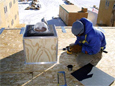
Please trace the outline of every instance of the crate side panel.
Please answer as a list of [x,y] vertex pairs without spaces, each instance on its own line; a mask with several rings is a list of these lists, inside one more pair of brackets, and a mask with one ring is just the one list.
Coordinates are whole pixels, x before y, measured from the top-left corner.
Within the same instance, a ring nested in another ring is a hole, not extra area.
[[56,61],[56,53],[57,39],[58,38],[55,37],[51,38],[46,38],[32,39],[24,39],[25,48],[26,56],[26,60],[27,64],[29,62],[52,62]]

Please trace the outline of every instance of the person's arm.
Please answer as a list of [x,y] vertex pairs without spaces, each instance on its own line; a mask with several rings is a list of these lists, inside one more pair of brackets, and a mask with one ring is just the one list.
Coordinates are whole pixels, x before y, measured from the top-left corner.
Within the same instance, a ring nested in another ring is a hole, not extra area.
[[82,45],[80,42],[80,37],[77,37],[77,38],[74,44],[76,45],[79,44],[77,45]]
[[84,45],[83,43],[82,48],[82,52],[87,54],[92,55],[98,53],[100,51],[101,43],[100,39],[97,37],[93,38],[91,38],[89,44],[90,45]]

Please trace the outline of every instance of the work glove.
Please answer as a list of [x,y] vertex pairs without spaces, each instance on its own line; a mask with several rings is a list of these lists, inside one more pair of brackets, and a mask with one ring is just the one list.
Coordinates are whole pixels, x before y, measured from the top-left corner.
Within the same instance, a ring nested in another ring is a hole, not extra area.
[[78,45],[70,44],[69,46],[72,53],[80,53],[82,50],[82,46],[81,46],[77,44]]
[[67,50],[67,54],[71,54],[76,53],[76,54],[81,52],[82,50],[82,46],[78,45],[71,44],[65,48],[63,48],[63,50]]

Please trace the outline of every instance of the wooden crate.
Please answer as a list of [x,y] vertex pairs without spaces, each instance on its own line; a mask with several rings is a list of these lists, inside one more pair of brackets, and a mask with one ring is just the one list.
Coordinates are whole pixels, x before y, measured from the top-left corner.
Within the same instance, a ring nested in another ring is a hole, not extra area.
[[98,13],[97,24],[100,25],[105,25],[110,26],[111,24],[112,11],[113,9],[114,4],[114,0],[100,0],[99,12]]
[[46,64],[53,63],[57,62],[57,58],[58,46],[58,41],[57,34],[55,28],[51,27],[54,29],[54,36],[37,36],[27,37],[23,36],[23,42],[24,48],[26,59],[26,63],[29,64]]
[[81,12],[81,9],[74,5],[60,5],[59,17],[63,20],[66,25],[71,26],[72,26],[72,25],[77,19],[81,19],[83,17],[87,18],[88,14],[87,12]]

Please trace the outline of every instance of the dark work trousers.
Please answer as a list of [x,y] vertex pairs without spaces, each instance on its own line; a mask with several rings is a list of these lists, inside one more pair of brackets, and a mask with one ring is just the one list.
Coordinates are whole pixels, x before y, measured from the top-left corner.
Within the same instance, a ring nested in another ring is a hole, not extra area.
[[99,53],[92,55],[81,53],[77,54],[77,55],[76,59],[78,64],[80,64],[80,66],[83,66],[89,63],[90,63],[95,66],[96,64],[97,66],[97,63],[101,60],[102,56],[102,52],[100,51]]

